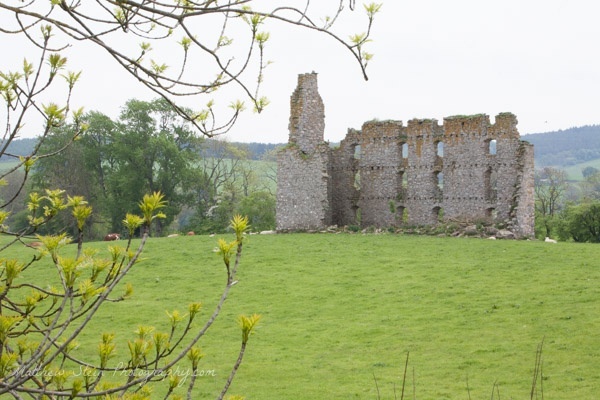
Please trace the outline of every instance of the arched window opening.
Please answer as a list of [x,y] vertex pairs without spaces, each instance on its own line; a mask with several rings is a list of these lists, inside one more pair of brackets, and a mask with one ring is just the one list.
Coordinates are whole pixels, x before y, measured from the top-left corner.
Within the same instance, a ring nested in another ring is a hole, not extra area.
[[402,143],[401,147],[402,149],[402,159],[404,160],[408,158],[408,144],[406,143]]
[[494,138],[493,140],[488,140],[487,150],[489,155],[496,155],[497,151],[497,142]]
[[494,220],[496,220],[497,216],[497,210],[494,208],[488,208],[486,211],[486,216],[491,219]]
[[436,221],[438,223],[442,223],[443,221],[444,213],[443,208],[439,207],[434,207],[432,211],[432,219]]
[[436,155],[439,157],[443,157],[444,155],[444,143],[440,141],[436,142]]

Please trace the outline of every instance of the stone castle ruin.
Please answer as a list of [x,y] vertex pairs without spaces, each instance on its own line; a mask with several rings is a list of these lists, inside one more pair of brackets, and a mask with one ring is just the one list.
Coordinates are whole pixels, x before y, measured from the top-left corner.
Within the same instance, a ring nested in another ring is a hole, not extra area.
[[434,119],[413,119],[405,126],[399,121],[371,121],[364,123],[361,130],[350,129],[336,149],[324,141],[324,104],[318,92],[316,73],[299,75],[297,87],[291,97],[291,112],[289,126],[289,144],[278,153],[277,231],[321,230],[331,225],[387,228],[408,225],[434,225],[447,220],[484,220],[504,226],[519,237],[534,236],[534,162],[533,145],[520,140],[516,117],[510,113],[498,114],[493,125],[487,115],[446,117],[442,126]]

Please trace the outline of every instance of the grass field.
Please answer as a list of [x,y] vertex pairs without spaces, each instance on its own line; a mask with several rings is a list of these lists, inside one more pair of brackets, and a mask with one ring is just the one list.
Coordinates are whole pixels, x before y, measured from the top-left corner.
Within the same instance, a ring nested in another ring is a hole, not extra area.
[[587,162],[568,167],[563,167],[560,169],[564,169],[567,174],[569,180],[576,181],[583,181],[584,179],[582,172],[586,167],[592,167],[596,168],[600,170],[600,159],[596,159]]
[[[405,399],[487,399],[493,391],[503,399],[529,399],[537,346],[543,341],[543,378],[541,382],[545,399],[596,399],[600,390],[600,245],[426,237],[400,235],[290,234],[249,236],[237,283],[217,323],[201,344],[206,355],[200,366],[211,376],[201,377],[196,398],[215,398],[238,353],[240,335],[235,318],[240,314],[260,313],[263,317],[255,335],[251,338],[244,362],[229,393],[245,395],[247,399],[377,399],[377,385],[382,399],[400,398],[404,365],[409,352]],[[114,363],[127,361],[127,342],[138,324],[153,325],[162,330],[166,329],[166,310],[184,310],[190,301],[203,301],[206,317],[216,302],[216,296],[225,281],[222,265],[212,251],[216,238],[196,236],[150,239],[145,257],[128,278],[137,291],[128,302],[109,304],[88,333],[89,344],[84,339],[81,351],[94,351],[100,332],[116,332],[120,341]],[[33,271],[38,279],[44,279],[46,271]]]

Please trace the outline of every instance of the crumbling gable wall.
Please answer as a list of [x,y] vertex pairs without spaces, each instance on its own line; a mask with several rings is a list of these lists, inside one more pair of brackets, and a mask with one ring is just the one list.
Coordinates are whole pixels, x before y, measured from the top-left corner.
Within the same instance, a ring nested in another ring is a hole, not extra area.
[[279,155],[277,226],[278,230],[322,229],[331,224],[382,227],[409,225],[432,225],[448,219],[464,220],[483,219],[503,224],[519,236],[532,236],[534,224],[533,163],[533,146],[519,139],[516,116],[509,113],[499,114],[492,125],[487,115],[446,117],[442,126],[434,119],[413,119],[405,126],[399,121],[372,121],[364,123],[361,131],[350,130],[338,149],[331,149],[323,142],[324,114],[321,99],[317,91],[315,73],[300,76],[291,101],[290,144]]

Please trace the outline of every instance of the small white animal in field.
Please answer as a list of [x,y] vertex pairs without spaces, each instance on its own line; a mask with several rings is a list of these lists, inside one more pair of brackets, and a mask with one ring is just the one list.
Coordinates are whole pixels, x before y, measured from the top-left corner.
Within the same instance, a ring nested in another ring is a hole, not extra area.
[[557,243],[557,241],[548,237],[545,237],[545,242],[550,243]]

